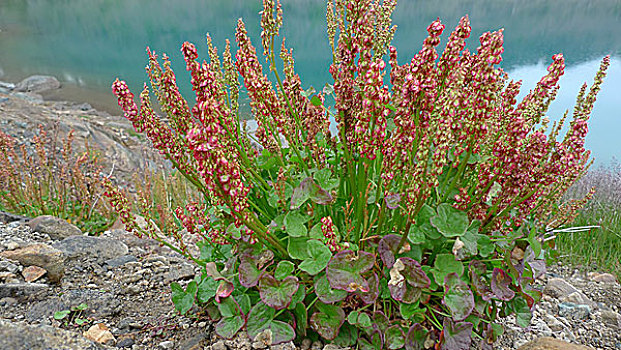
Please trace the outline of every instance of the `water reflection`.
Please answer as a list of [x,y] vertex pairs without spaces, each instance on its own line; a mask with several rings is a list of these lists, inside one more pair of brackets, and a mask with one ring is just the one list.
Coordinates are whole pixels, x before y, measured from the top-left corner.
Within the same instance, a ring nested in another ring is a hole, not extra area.
[[[128,81],[132,89],[139,90],[146,77],[143,68],[146,63],[145,47],[149,46],[157,52],[167,52],[172,58],[173,66],[185,91],[189,91],[188,77],[179,50],[183,41],[188,40],[197,44],[205,58],[204,34],[209,31],[216,45],[223,49],[225,38],[233,39],[236,20],[242,16],[254,42],[258,45],[260,0],[54,0],[0,0],[0,77],[4,70],[5,80],[17,80],[34,73],[52,74],[67,82],[80,86],[81,97],[115,105],[109,87],[114,77],[119,76]],[[525,81],[524,88],[531,88],[545,71],[545,67],[554,53],[563,52],[568,64],[567,75],[560,83],[564,86],[550,114],[557,115],[565,108],[571,108],[576,91],[583,81],[591,81],[599,61],[607,53],[621,58],[621,4],[618,0],[399,0],[394,18],[398,28],[393,44],[398,47],[400,60],[405,62],[418,50],[426,34],[425,27],[439,16],[450,32],[462,15],[468,13],[473,27],[469,48],[474,50],[478,44],[477,37],[484,31],[505,28],[505,49],[503,67]],[[312,86],[319,88],[331,80],[327,70],[331,57],[325,32],[325,0],[282,0],[286,22],[281,32],[287,37],[287,46],[294,48],[297,69],[305,87]],[[616,58],[597,104],[589,143],[601,159],[621,150],[621,141],[612,138],[611,132],[621,124],[615,117],[615,102],[611,96],[621,94],[619,64]]]

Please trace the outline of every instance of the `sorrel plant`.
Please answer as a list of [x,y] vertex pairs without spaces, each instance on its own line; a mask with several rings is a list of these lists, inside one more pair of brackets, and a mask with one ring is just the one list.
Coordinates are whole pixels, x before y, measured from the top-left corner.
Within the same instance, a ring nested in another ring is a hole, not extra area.
[[69,131],[64,138],[60,138],[59,127],[56,123],[49,133],[42,125],[31,142],[32,147],[26,147],[26,144],[18,144],[17,140],[0,130],[0,209],[17,214],[33,217],[41,215],[53,215],[67,220],[75,224],[82,230],[93,234],[102,232],[114,222],[116,214],[102,197],[103,165],[97,152],[86,143],[81,151],[74,149],[74,130]]
[[[202,275],[187,285],[172,284],[173,302],[182,314],[197,306],[216,320],[215,332],[229,339],[241,331],[270,345],[308,337],[359,348],[420,349],[434,342],[444,349],[468,349],[473,340],[489,349],[503,328],[493,322],[499,317],[515,313],[519,325],[528,326],[532,308],[542,295],[532,284],[543,272],[545,251],[540,237],[583,203],[584,199],[560,205],[561,195],[583,174],[589,163],[589,152],[584,148],[588,120],[610,58],[606,56],[591,88],[580,91],[567,134],[557,141],[564,119],[548,128],[547,108],[555,96],[565,67],[562,54],[553,55],[548,72],[522,101],[516,102],[521,82],[510,81],[502,69],[503,31],[482,34],[476,53],[464,49],[472,28],[464,16],[450,36],[441,55],[437,50],[444,25],[437,19],[427,29],[429,34],[418,53],[400,65],[396,48],[389,46],[395,30],[390,20],[396,1],[340,0],[327,2],[327,31],[334,58],[329,71],[335,81],[318,93],[305,91],[295,70],[292,53],[278,37],[283,15],[279,1],[263,0],[261,47],[275,84],[269,80],[241,19],[236,30],[237,51],[234,58],[228,41],[221,57],[207,36],[210,62],[199,62],[196,46],[186,42],[181,46],[196,97],[192,106],[182,98],[166,55],[162,65],[150,49],[148,71],[154,93],[169,122],[154,114],[146,83],[138,107],[125,82],[116,80],[112,87],[126,116],[203,196],[200,201],[175,208],[175,215],[187,233],[201,237],[199,257],[160,234],[151,220],[146,227],[137,227],[122,191],[109,184],[108,194],[128,227],[159,240],[204,267]],[[239,116],[240,77],[247,92],[258,129],[248,132]]]

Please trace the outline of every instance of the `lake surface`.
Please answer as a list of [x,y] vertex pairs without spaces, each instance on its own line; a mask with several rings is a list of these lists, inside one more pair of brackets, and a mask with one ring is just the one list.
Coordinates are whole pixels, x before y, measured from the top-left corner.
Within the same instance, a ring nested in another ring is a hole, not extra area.
[[[143,70],[147,62],[145,51],[147,46],[159,53],[165,52],[171,57],[180,85],[189,93],[189,80],[179,49],[185,40],[196,43],[202,58],[206,58],[205,33],[210,32],[215,45],[223,50],[225,38],[234,39],[234,29],[238,18],[243,18],[255,45],[259,45],[261,0],[0,0],[0,80],[17,81],[31,74],[49,74],[57,76],[64,84],[63,89],[50,97],[89,102],[95,107],[121,114],[109,89],[116,76],[125,79],[137,95],[147,77]],[[600,164],[608,163],[614,157],[621,159],[621,0],[399,0],[393,19],[398,28],[393,43],[398,49],[400,61],[409,60],[420,48],[429,23],[439,17],[446,26],[444,40],[463,14],[469,14],[473,30],[468,47],[474,51],[478,45],[478,37],[482,32],[505,28],[505,51],[502,66],[513,79],[523,79],[523,95],[544,75],[553,54],[563,52],[567,65],[566,74],[560,81],[561,89],[549,112],[551,119],[556,119],[567,109],[572,109],[577,92],[583,82],[591,83],[604,55],[612,55],[612,64],[595,106],[587,144]],[[331,56],[325,31],[325,2],[320,0],[282,0],[285,20],[281,33],[287,38],[287,46],[293,48],[296,66],[304,87],[313,86],[318,89],[333,81],[328,72]]]

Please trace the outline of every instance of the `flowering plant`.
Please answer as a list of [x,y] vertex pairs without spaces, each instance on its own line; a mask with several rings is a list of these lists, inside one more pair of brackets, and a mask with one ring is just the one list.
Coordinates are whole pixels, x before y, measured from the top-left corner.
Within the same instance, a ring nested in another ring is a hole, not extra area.
[[[490,348],[502,329],[493,320],[514,313],[519,324],[526,326],[541,294],[532,284],[545,269],[543,243],[546,230],[563,224],[584,200],[558,205],[562,194],[589,166],[589,152],[584,149],[587,122],[610,58],[605,58],[590,90],[581,89],[567,135],[557,142],[564,118],[547,132],[546,109],[555,96],[564,67],[563,55],[555,55],[547,73],[520,103],[516,101],[521,82],[510,81],[499,65],[503,51],[503,31],[482,34],[476,53],[464,49],[471,30],[467,16],[461,19],[440,56],[437,50],[444,27],[438,19],[431,24],[421,50],[406,64],[398,64],[396,48],[389,46],[395,29],[390,20],[397,1],[337,0],[328,2],[327,29],[334,60],[329,70],[335,81],[318,93],[305,91],[294,69],[293,53],[282,44],[278,53],[276,45],[283,14],[279,2],[264,0],[261,41],[275,84],[269,81],[241,20],[237,25],[235,61],[228,40],[221,60],[208,35],[210,62],[199,62],[195,45],[185,42],[182,48],[196,98],[193,108],[181,97],[167,56],[162,66],[150,49],[148,71],[154,93],[169,122],[155,115],[145,83],[139,109],[124,81],[114,81],[113,89],[123,110],[138,132],[145,132],[155,146],[202,194],[201,200],[173,209],[181,227],[171,240],[161,235],[151,221],[138,228],[121,192],[108,183],[108,194],[128,227],[151,236],[203,266],[203,274],[184,288],[173,283],[173,301],[182,314],[199,304],[216,320],[216,334],[229,339],[244,329],[252,339],[271,345],[289,341],[301,336],[319,337],[345,347],[421,349],[435,343],[444,349],[468,349],[474,336],[482,348]],[[250,132],[239,114],[240,76],[244,82],[257,128]],[[200,254],[192,254],[182,239],[183,234],[199,237]],[[333,107],[325,103],[328,94],[335,98]],[[277,55],[283,63],[282,70],[277,69]]]

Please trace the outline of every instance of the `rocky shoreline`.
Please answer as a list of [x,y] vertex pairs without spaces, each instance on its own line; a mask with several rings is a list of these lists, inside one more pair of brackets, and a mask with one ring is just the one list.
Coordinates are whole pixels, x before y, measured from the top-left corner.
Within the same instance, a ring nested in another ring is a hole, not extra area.
[[[187,317],[178,315],[170,299],[170,282],[186,285],[200,271],[182,257],[152,240],[138,238],[120,229],[107,231],[100,237],[87,236],[74,226],[53,218],[25,218],[0,212],[0,349],[14,350],[31,349],[137,349],[246,350],[268,348],[262,342],[253,342],[242,334],[231,340],[216,339],[206,315]],[[495,345],[496,349],[621,349],[621,285],[609,274],[584,271],[563,265],[554,265],[538,283],[544,294],[543,301],[536,307],[531,325],[527,329],[519,328],[512,317],[502,320],[506,330]],[[76,146],[87,140],[115,165],[116,172],[129,174],[145,165],[145,144],[132,130],[131,125],[122,118],[92,109],[90,105],[67,102],[44,101],[32,80],[32,85],[0,83],[0,130],[17,138],[21,142],[28,145],[39,124],[49,128],[57,127],[62,136],[71,129],[76,129]],[[306,339],[298,347],[291,342],[271,347],[280,350],[339,350],[336,346]],[[55,319],[54,314],[69,310],[69,318]],[[79,314],[85,322],[77,325],[74,316]],[[47,81],[48,88],[55,86],[54,82]],[[87,305],[84,310],[77,311],[81,304]]]

